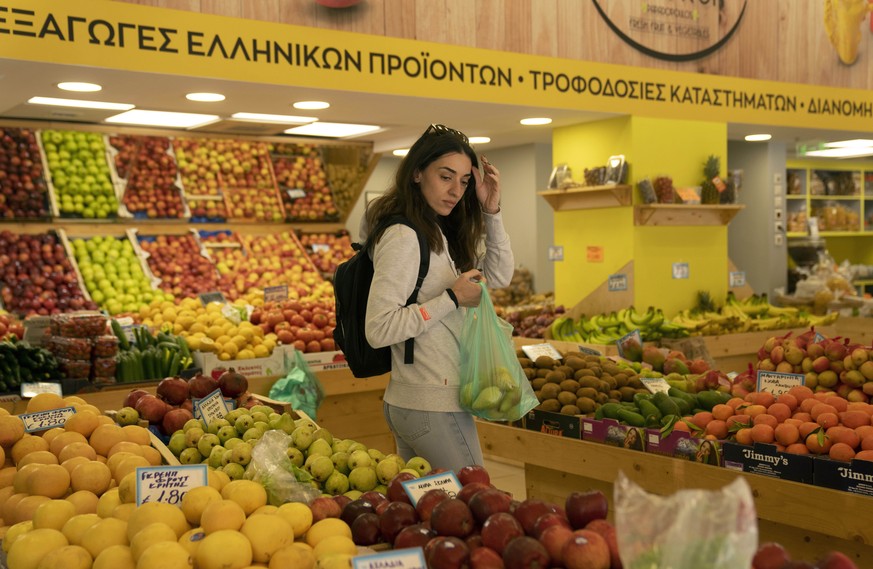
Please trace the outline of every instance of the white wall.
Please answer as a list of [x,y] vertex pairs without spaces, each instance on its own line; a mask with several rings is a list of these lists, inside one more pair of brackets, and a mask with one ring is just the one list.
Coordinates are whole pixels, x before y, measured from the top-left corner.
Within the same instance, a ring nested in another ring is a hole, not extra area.
[[[546,188],[552,166],[551,145],[527,145],[516,147],[486,151],[487,147],[477,148],[499,169],[501,178],[503,221],[510,237],[517,266],[529,268],[534,277],[534,285],[537,292],[554,291],[554,275],[552,263],[548,261],[548,246],[552,244],[553,230],[553,215],[550,206],[536,193]],[[358,240],[360,223],[365,209],[365,199],[368,192],[380,193],[389,187],[400,159],[389,155],[383,155],[379,161],[346,222],[346,227],[354,240]]]

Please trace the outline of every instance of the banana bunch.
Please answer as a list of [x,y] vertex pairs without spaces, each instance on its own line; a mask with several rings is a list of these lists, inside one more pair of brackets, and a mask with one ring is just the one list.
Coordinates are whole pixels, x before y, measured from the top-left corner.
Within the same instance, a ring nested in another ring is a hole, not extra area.
[[663,337],[673,338],[687,336],[688,332],[684,327],[675,325],[667,321],[661,309],[650,306],[645,312],[636,311],[635,307],[631,306],[620,310],[591,316],[592,317],[580,316],[577,320],[564,316],[558,317],[553,322],[550,329],[551,338],[559,341],[580,342],[602,345],[611,344],[634,330],[639,330],[643,341],[655,341]]

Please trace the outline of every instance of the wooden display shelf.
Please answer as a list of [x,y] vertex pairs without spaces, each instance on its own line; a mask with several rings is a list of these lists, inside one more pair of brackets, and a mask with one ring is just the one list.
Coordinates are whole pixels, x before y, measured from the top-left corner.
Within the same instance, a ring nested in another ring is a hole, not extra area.
[[571,492],[598,489],[604,492],[610,501],[610,512],[614,512],[613,486],[619,471],[649,492],[667,496],[685,488],[719,489],[742,476],[751,487],[759,520],[759,542],[776,541],[785,546],[794,558],[815,559],[832,550],[838,550],[850,556],[860,568],[873,566],[873,526],[869,523],[873,497],[866,496],[730,470],[680,459],[635,451],[593,442],[565,438],[478,420],[479,439],[485,454],[524,462],[527,496],[561,504]]
[[174,235],[186,233],[193,229],[211,231],[226,229],[252,235],[271,235],[278,232],[304,228],[311,232],[334,232],[345,227],[339,222],[236,222],[192,223],[186,220],[151,220],[127,218],[101,221],[64,219],[51,222],[0,222],[0,229],[25,234],[43,233],[55,229],[64,229],[69,237],[123,236],[128,229],[136,228],[149,235]]
[[742,205],[693,205],[671,204],[634,205],[634,221],[636,226],[693,226],[726,225],[746,206]]
[[561,211],[628,206],[632,204],[632,187],[628,185],[605,185],[601,186],[591,186],[561,190],[550,190],[538,192],[551,206],[556,211]]

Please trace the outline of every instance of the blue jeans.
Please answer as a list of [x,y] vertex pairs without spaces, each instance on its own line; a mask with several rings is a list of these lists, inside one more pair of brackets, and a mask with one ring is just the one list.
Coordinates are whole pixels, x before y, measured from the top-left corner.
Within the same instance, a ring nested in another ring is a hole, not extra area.
[[406,461],[415,456],[423,457],[430,463],[432,468],[443,468],[456,472],[465,466],[474,464],[483,465],[484,461],[473,416],[465,412],[433,412],[414,410],[397,407],[383,402],[383,410],[387,423],[395,438],[398,454]]

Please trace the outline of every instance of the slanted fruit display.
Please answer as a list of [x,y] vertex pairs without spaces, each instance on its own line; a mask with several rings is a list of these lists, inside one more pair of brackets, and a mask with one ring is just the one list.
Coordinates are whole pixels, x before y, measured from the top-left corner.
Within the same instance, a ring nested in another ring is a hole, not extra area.
[[122,203],[133,217],[158,218],[180,218],[185,216],[185,206],[177,179],[178,166],[170,152],[171,145],[169,137],[129,135],[115,135],[109,137],[109,144],[117,152],[113,159],[115,168],[124,185]]
[[339,217],[339,212],[334,202],[333,195],[327,181],[327,175],[318,147],[309,145],[280,143],[271,147],[271,157],[277,183],[285,208],[287,219],[297,221],[336,221]]
[[118,216],[118,202],[106,156],[106,148],[101,134],[88,132],[52,130],[44,130],[41,134],[42,143],[59,212],[62,217],[106,218]]
[[317,232],[313,233],[307,232],[299,232],[298,236],[301,243],[305,248],[308,255],[318,269],[328,277],[332,277],[338,265],[352,257],[355,251],[352,247],[352,241],[347,231],[343,230],[337,233]]
[[251,255],[249,259],[233,276],[228,278],[232,283],[231,293],[238,295],[254,289],[262,290],[267,286],[288,285],[290,299],[298,299],[310,296],[332,296],[333,292],[330,284],[325,281],[306,254],[304,249],[292,231],[260,236],[254,235],[241,235],[243,245]]
[[167,298],[166,293],[155,291],[152,287],[150,276],[146,274],[130,240],[126,238],[102,237],[98,236],[90,239],[78,238],[71,240],[71,248],[84,284],[92,299],[97,305],[112,315],[137,312],[142,305],[151,302],[156,296]]
[[138,236],[140,246],[149,256],[147,260],[148,265],[155,276],[160,279],[159,289],[178,297],[194,297],[201,293],[218,290],[218,273],[210,260],[202,255],[196,240],[191,233],[179,235]]
[[54,314],[73,310],[96,309],[96,305],[84,295],[73,266],[56,232],[33,234],[18,234],[5,230],[0,233],[0,280],[3,284],[0,289],[3,305],[9,311],[20,316]]
[[333,331],[336,325],[335,305],[327,300],[289,300],[281,303],[267,303],[255,309],[250,316],[250,321],[254,324],[260,326],[266,334],[273,334],[282,344],[294,346],[297,350],[307,352],[332,351],[336,349],[333,337]]
[[48,190],[42,165],[38,143],[34,133],[31,129],[4,127],[0,129],[0,216],[4,219],[46,219],[50,214],[49,209]]

